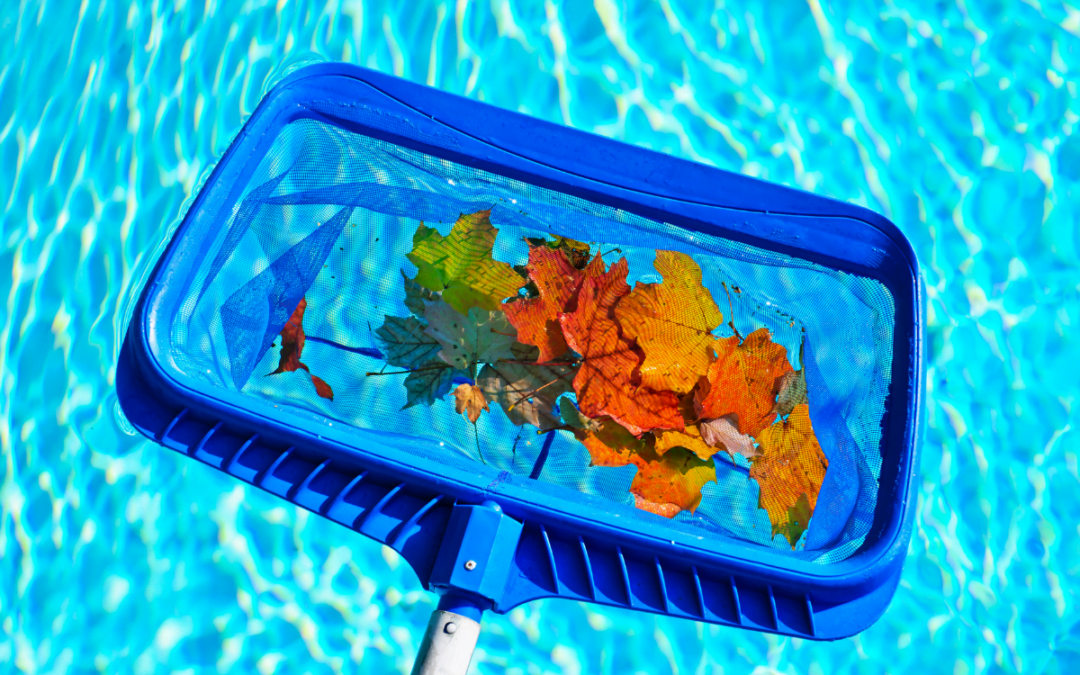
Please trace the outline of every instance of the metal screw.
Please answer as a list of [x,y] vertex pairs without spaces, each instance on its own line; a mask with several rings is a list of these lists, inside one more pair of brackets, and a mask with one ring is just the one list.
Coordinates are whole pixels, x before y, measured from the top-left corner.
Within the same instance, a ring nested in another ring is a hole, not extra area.
[[457,629],[456,624],[452,622],[448,622],[444,627],[444,631],[448,634],[452,634],[456,633]]
[[466,570],[471,571],[475,569],[477,565],[477,563],[473,560],[468,560],[465,564],[464,566]]

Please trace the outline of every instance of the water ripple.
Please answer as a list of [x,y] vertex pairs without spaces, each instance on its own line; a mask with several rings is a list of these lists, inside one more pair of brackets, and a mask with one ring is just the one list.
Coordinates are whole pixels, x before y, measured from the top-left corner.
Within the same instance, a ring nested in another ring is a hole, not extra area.
[[881,621],[857,638],[822,645],[559,601],[538,602],[485,620],[476,673],[594,673],[1073,672],[1080,663],[1080,537],[1071,516],[1080,510],[1077,419],[1080,304],[1080,137],[1074,135],[1079,120],[1080,10],[1064,3],[887,2],[710,3],[681,0],[334,1],[321,6],[293,1],[82,3],[0,2],[0,471],[0,660],[23,672],[385,672],[407,672],[433,602],[392,552],[142,440],[117,417],[113,388],[120,337],[138,288],[179,215],[270,84],[297,66],[324,59],[349,61],[632,143],[869,206],[889,215],[910,236],[925,267],[928,303],[928,429],[923,458],[916,533],[897,597]]

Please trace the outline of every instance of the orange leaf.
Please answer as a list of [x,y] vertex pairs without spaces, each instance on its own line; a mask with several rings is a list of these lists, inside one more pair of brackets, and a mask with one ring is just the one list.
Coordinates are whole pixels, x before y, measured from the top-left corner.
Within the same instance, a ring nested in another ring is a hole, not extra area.
[[670,390],[680,393],[688,393],[706,372],[712,360],[711,346],[716,338],[710,333],[722,323],[723,317],[709,291],[702,286],[702,270],[687,254],[670,251],[657,251],[654,266],[664,277],[663,283],[636,284],[634,291],[616,307],[615,312],[626,337],[635,339],[645,355],[640,371],[642,385],[658,390]]
[[702,499],[702,489],[707,482],[716,480],[715,466],[712,460],[704,461],[685,448],[677,447],[669,450],[661,456],[648,451],[634,456],[634,464],[638,466],[638,471],[629,490],[643,500],[660,505],[673,505],[678,508],[669,515],[660,511],[660,515],[672,517],[680,510],[695,511]]
[[702,418],[717,418],[732,414],[737,416],[738,429],[741,433],[755,436],[775,419],[774,405],[781,380],[792,369],[783,346],[772,342],[768,328],[758,328],[740,344],[736,336],[717,340],[713,346],[718,358],[712,363],[695,402],[698,414]]
[[502,306],[511,324],[517,329],[519,341],[540,348],[538,363],[549,362],[563,355],[568,348],[557,317],[576,294],[581,281],[587,276],[596,276],[603,273],[603,260],[598,257],[583,271],[575,268],[564,250],[554,248],[544,245],[530,245],[528,268],[529,277],[539,290],[539,297],[506,302]]
[[482,411],[489,411],[488,403],[482,390],[478,387],[472,384],[462,383],[455,389],[454,394],[456,401],[455,406],[456,412],[465,414],[471,423],[476,423]]
[[750,476],[760,485],[759,508],[766,509],[773,527],[773,534],[782,533],[794,548],[807,525],[816,503],[828,464],[812,428],[807,404],[796,405],[786,420],[766,428],[758,437],[763,454],[752,461]]
[[582,282],[574,311],[561,314],[559,318],[568,346],[581,356],[581,364],[573,383],[581,412],[590,417],[610,416],[636,436],[654,429],[682,429],[684,425],[677,396],[671,391],[658,391],[636,386],[632,379],[643,358],[631,341],[621,335],[612,311],[616,304],[631,292],[627,282],[628,265],[624,257],[604,274],[587,278]]
[[305,335],[302,323],[307,304],[306,298],[302,298],[280,333],[282,340],[278,368],[270,375],[286,372],[292,372],[301,369],[309,374],[315,386],[317,394],[321,397],[333,400],[334,395],[331,387],[319,377],[310,374],[310,370],[300,359],[305,343]]
[[634,493],[635,505],[636,508],[646,511],[668,518],[673,518],[683,509],[675,504],[667,503],[660,503],[652,502],[643,498]]

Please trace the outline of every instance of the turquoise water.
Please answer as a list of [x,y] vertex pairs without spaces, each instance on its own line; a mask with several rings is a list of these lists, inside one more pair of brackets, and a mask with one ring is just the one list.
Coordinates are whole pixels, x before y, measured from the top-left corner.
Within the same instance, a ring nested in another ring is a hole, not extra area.
[[473,671],[480,673],[894,673],[1073,672],[1080,663],[1078,434],[1080,286],[1080,138],[1072,137],[1079,118],[1080,10],[1060,3],[892,3],[880,9],[822,3],[588,2],[336,2],[319,9],[294,2],[170,2],[0,3],[0,312],[0,453],[0,670],[11,672],[407,672],[432,603],[406,565],[377,545],[139,438],[118,419],[113,384],[120,336],[135,293],[173,222],[269,85],[291,67],[320,59],[346,60],[648,147],[859,203],[884,212],[909,235],[925,267],[928,300],[928,411],[916,529],[901,588],[884,618],[856,639],[820,644],[550,600],[487,618]]

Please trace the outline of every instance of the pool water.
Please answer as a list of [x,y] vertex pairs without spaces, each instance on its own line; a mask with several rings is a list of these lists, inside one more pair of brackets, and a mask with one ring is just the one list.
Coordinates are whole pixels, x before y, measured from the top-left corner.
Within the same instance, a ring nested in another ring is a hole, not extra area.
[[121,337],[139,287],[199,185],[265,92],[292,68],[320,60],[351,61],[563,124],[868,206],[889,216],[909,236],[925,268],[927,294],[927,409],[916,530],[901,586],[884,618],[857,638],[823,644],[559,601],[541,601],[484,620],[475,673],[895,673],[1074,672],[1080,664],[1080,527],[1079,419],[1080,295],[1080,109],[1080,9],[1056,3],[892,2],[868,11],[869,3],[713,3],[684,0],[328,2],[325,7],[292,2],[82,2],[54,2],[0,2],[0,282],[5,300],[0,321],[0,472],[0,671],[36,673],[256,672],[271,673],[408,672],[433,603],[405,563],[387,549],[143,439],[119,417],[113,381]]

